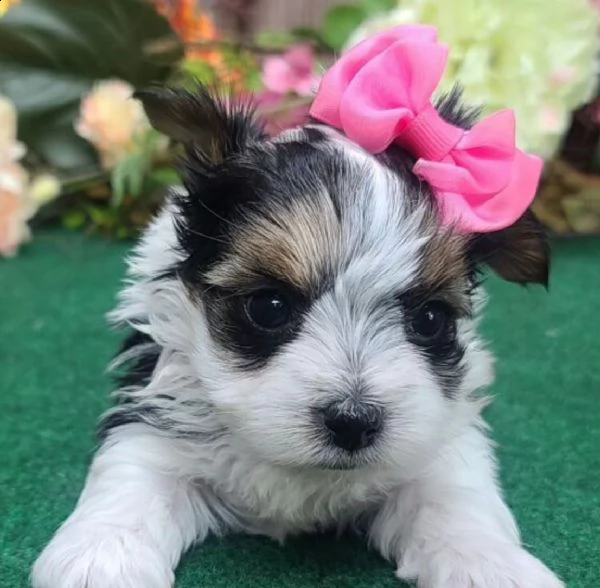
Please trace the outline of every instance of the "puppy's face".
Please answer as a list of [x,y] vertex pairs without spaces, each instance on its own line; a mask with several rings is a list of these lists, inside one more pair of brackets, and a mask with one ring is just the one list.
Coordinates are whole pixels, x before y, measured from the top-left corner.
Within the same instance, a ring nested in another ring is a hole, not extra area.
[[[189,352],[217,413],[242,448],[280,466],[345,469],[393,464],[409,472],[420,465],[461,422],[473,415],[473,392],[491,381],[491,362],[475,335],[474,324],[478,310],[477,269],[479,254],[508,277],[520,281],[537,281],[545,271],[545,249],[528,225],[525,232],[530,262],[516,261],[527,269],[514,276],[514,263],[507,269],[506,251],[514,255],[514,237],[499,245],[502,240],[460,235],[439,223],[435,201],[428,188],[410,173],[410,160],[401,152],[372,157],[327,128],[312,126],[289,132],[270,142],[240,114],[222,111],[206,96],[167,96],[171,119],[154,95],[144,102],[156,125],[187,144],[186,196],[178,199],[178,238],[184,258],[176,269],[196,307],[203,334]],[[209,131],[200,144],[191,124],[170,124],[190,107],[214,108]]]

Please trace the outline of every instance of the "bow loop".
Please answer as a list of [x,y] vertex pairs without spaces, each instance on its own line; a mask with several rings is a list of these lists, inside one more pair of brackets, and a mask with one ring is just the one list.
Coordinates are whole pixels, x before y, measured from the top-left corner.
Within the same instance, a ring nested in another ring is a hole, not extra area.
[[445,46],[436,43],[436,33],[432,27],[413,26],[409,27],[397,27],[367,40],[357,46],[328,71],[311,108],[311,114],[320,120],[344,131],[347,137],[372,153],[383,152],[418,114],[428,107],[432,93],[439,82],[447,59],[447,50]]
[[484,198],[489,197],[505,189],[509,184],[516,150],[514,140],[514,116],[511,111],[505,110],[496,113],[483,120],[467,131],[459,130],[460,136],[453,147],[445,153],[443,157],[428,157],[424,150],[414,169],[415,173],[427,181],[434,189],[444,192],[457,192],[466,196]]
[[314,118],[340,130],[351,140],[373,154],[380,153],[394,143],[409,151],[417,161],[412,171],[430,184],[439,201],[444,220],[467,232],[493,231],[511,225],[524,213],[534,196],[541,171],[541,160],[518,150],[515,146],[515,121],[511,111],[501,111],[483,120],[468,131],[444,121],[432,104],[431,97],[442,76],[447,58],[447,47],[438,43],[435,28],[424,26],[396,27],[367,39],[352,49],[333,65],[324,77],[311,109]]

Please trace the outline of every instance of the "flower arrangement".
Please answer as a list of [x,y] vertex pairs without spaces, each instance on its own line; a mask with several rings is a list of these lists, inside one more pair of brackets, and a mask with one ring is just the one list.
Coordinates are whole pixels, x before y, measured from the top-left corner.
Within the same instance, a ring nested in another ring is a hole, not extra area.
[[[0,0],[0,39],[5,30],[26,40],[36,27],[46,27],[27,53],[0,42],[0,128],[0,255],[14,255],[37,222],[58,221],[68,228],[101,231],[120,238],[130,237],[148,222],[163,200],[167,188],[178,181],[175,146],[151,129],[141,108],[131,97],[135,89],[154,83],[188,84],[196,80],[241,96],[253,92],[257,109],[271,135],[304,122],[322,70],[333,56],[376,30],[395,24],[418,22],[436,24],[442,40],[453,46],[444,88],[459,78],[470,102],[485,104],[491,111],[508,105],[529,124],[520,124],[519,146],[552,160],[565,136],[577,147],[592,129],[597,141],[586,150],[587,164],[549,161],[535,211],[556,232],[600,231],[600,215],[594,193],[600,195],[600,182],[586,183],[590,173],[600,172],[600,101],[582,108],[571,126],[571,112],[590,99],[597,85],[596,60],[600,15],[589,0],[555,0],[551,2],[502,3],[494,0],[457,0],[451,3],[428,0],[365,0],[334,6],[325,14],[321,27],[254,35],[223,33],[201,0],[79,0]],[[227,1],[227,10],[251,5],[254,0]],[[39,23],[35,13],[41,3],[51,17]],[[70,45],[69,39],[86,39],[87,47]],[[87,18],[64,18],[68,12],[81,11]],[[585,132],[577,132],[577,121],[585,121]],[[41,91],[40,79],[54,92]],[[69,57],[76,52],[80,57],[77,64]],[[95,27],[94,21],[103,20],[105,27]],[[246,23],[247,11],[236,22]],[[134,21],[140,24],[133,30],[127,23]],[[76,22],[78,29],[64,35]],[[18,75],[20,84],[8,83]]]

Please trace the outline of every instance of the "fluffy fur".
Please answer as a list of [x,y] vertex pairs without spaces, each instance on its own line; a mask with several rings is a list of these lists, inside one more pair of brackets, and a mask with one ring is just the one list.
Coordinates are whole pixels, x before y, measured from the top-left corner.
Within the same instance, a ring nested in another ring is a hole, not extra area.
[[[312,124],[267,140],[247,108],[221,104],[200,87],[197,92],[153,91],[140,95],[155,126],[183,144],[184,188],[175,192],[145,234],[129,263],[129,280],[110,319],[132,331],[114,365],[123,373],[117,403],[101,423],[101,443],[77,506],[37,561],[32,574],[34,588],[168,588],[174,584],[174,569],[183,551],[209,534],[242,531],[283,539],[288,535],[328,528],[354,528],[397,567],[398,578],[414,580],[423,588],[559,588],[563,583],[521,547],[517,528],[498,487],[492,451],[480,413],[487,401],[478,393],[492,381],[492,358],[475,331],[484,298],[479,282],[482,263],[517,282],[546,282],[547,250],[539,225],[528,215],[506,231],[492,235],[460,235],[439,224],[437,207],[428,187],[411,174],[411,157],[396,148],[374,158],[329,129]],[[460,107],[455,93],[439,107],[446,118],[467,127],[472,114]],[[273,329],[258,325],[252,316],[271,316],[284,300],[285,324]]]

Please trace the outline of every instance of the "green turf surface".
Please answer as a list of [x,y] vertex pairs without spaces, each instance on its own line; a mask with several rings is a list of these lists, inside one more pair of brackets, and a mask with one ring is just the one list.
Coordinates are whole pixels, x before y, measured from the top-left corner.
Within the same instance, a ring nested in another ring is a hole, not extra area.
[[[60,232],[44,232],[14,260],[0,262],[0,588],[27,587],[28,571],[37,553],[75,504],[95,442],[93,432],[97,417],[108,404],[109,381],[103,370],[114,349],[118,337],[106,329],[103,314],[110,308],[123,273],[123,258],[128,246]],[[498,379],[492,391],[498,396],[488,413],[499,447],[503,481],[509,502],[517,515],[525,540],[531,550],[565,578],[569,588],[598,588],[600,578],[600,241],[591,239],[555,243],[555,262],[550,295],[539,289],[526,290],[491,279],[489,286],[491,297],[484,329],[498,356]],[[369,553],[359,541],[311,537],[295,540],[282,547],[268,540],[240,537],[211,542],[187,555],[178,573],[177,588],[380,588],[398,586],[391,566]]]

